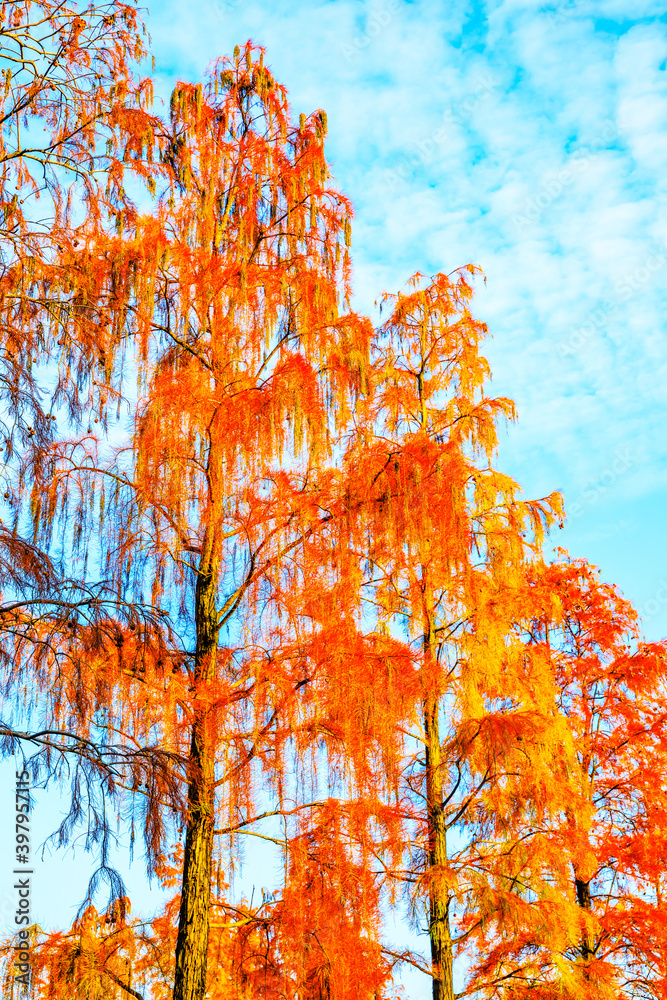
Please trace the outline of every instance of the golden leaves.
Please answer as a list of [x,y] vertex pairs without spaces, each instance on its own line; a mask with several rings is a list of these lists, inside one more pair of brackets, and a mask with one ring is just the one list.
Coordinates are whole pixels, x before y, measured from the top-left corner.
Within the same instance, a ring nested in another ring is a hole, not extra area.
[[[60,188],[49,243],[36,241],[15,193],[1,192],[7,232],[16,229],[24,243],[0,286],[8,381],[57,343],[61,394],[73,420],[87,416],[95,437],[52,443],[46,416],[25,424],[33,464],[22,469],[36,540],[47,547],[59,528],[68,554],[84,568],[91,552],[106,583],[79,601],[51,601],[45,615],[5,607],[4,625],[20,634],[5,659],[7,691],[41,699],[51,722],[71,727],[77,752],[94,760],[96,732],[113,733],[113,781],[102,757],[92,761],[111,792],[147,802],[142,818],[152,864],[159,860],[169,809],[184,818],[181,785],[226,821],[221,834],[253,833],[283,848],[287,878],[281,900],[236,906],[223,897],[208,954],[220,964],[210,987],[226,998],[235,989],[301,998],[319,992],[340,1000],[359,996],[360,983],[378,997],[390,978],[378,944],[381,887],[413,886],[443,927],[448,910],[480,953],[471,990],[540,997],[614,995],[614,947],[636,968],[641,952],[627,913],[657,928],[657,905],[641,908],[635,884],[663,892],[667,805],[665,799],[664,644],[638,645],[635,612],[583,562],[540,563],[544,532],[564,515],[559,494],[523,501],[517,483],[494,467],[499,422],[516,417],[512,400],[486,396],[489,365],[479,350],[487,328],[470,313],[476,267],[408,280],[407,291],[382,299],[389,316],[379,329],[349,309],[352,206],[332,186],[324,153],[325,113],[291,119],[285,95],[251,42],[217,64],[206,82],[175,87],[168,125],[131,106],[149,93],[124,74],[131,38],[115,36],[119,80],[90,94],[110,131],[108,191],[90,198],[90,218],[75,233]],[[122,970],[97,913],[76,926],[79,945],[51,943],[91,996],[121,988]],[[55,588],[55,566],[5,528],[0,543],[40,599]],[[276,794],[285,826],[280,838],[252,830],[254,787]],[[126,401],[133,412],[129,439],[112,452],[105,437],[108,408]],[[142,216],[121,189],[129,164],[156,195],[152,212]],[[151,974],[150,947],[136,928],[118,951],[129,960],[146,944],[138,965]],[[177,916],[173,901],[153,928],[171,955]],[[341,798],[311,803],[302,793],[320,781]],[[85,18],[71,23],[72,46],[85,37]],[[159,870],[171,885],[182,859]],[[84,146],[72,150],[72,164],[87,163]],[[165,976],[150,995],[166,995]]]

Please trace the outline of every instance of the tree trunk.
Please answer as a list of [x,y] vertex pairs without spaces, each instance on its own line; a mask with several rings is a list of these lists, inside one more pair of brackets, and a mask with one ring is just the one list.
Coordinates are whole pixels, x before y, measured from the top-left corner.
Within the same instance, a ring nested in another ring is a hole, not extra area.
[[[584,881],[575,877],[575,885],[578,905],[589,913],[592,911],[590,891],[590,881]],[[584,962],[588,962],[593,956],[593,952],[587,930],[583,935],[581,940],[580,947],[581,954]]]
[[[204,697],[197,691],[196,695],[189,762],[188,809],[181,901],[176,949],[173,1000],[204,1000],[206,993],[215,794],[215,749],[214,720],[204,692]],[[195,686],[205,685],[215,677],[218,636],[217,608],[215,598],[217,576],[211,556],[202,555],[196,589],[195,604],[196,645],[194,677]]]
[[453,952],[449,918],[450,897],[441,875],[447,864],[447,834],[443,800],[443,777],[439,723],[440,702],[435,681],[436,662],[434,654],[434,637],[432,619],[432,602],[429,598],[426,570],[422,566],[422,573],[425,595],[425,613],[423,642],[427,692],[424,702],[424,720],[426,760],[426,789],[428,832],[428,865],[435,878],[429,879],[429,929],[433,983],[433,1000],[453,1000]]
[[[434,601],[427,560],[422,558],[421,570],[424,673],[426,688],[424,703],[424,719],[426,762],[426,793],[428,836],[428,865],[432,876],[435,869],[435,878],[429,879],[429,932],[431,948],[432,986],[433,1000],[454,1000],[453,985],[453,952],[449,918],[450,896],[441,876],[447,862],[447,835],[443,796],[443,777],[439,723],[438,667],[435,649]],[[423,431],[429,431],[429,412],[424,393],[424,372],[427,366],[427,350],[425,325],[421,325],[420,337],[422,369],[418,379],[418,389],[420,404],[419,421]],[[427,555],[431,543],[425,543],[421,551],[423,557]]]
[[429,883],[429,928],[433,982],[433,1000],[453,1000],[453,952],[449,918],[450,897],[439,874],[447,862],[446,826],[443,804],[443,785],[438,714],[440,700],[436,697],[427,697],[424,707],[426,750],[426,787],[428,826],[428,858],[429,868],[436,871],[436,878]]

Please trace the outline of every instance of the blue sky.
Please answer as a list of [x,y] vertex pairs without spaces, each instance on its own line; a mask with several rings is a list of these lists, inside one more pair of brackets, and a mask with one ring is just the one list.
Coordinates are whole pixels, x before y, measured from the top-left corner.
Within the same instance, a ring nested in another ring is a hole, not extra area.
[[175,78],[200,79],[210,61],[250,38],[266,47],[268,65],[287,88],[295,114],[325,108],[329,124],[328,154],[336,180],[355,205],[353,236],[356,307],[370,312],[380,292],[400,288],[412,272],[449,271],[470,261],[481,265],[488,279],[477,295],[476,313],[488,323],[492,338],[486,349],[494,374],[493,393],[515,399],[520,419],[503,437],[499,465],[518,480],[531,498],[562,489],[570,514],[565,529],[552,540],[596,564],[642,612],[648,638],[667,636],[666,417],[667,345],[664,319],[667,301],[666,161],[667,157],[667,14],[656,0],[570,0],[545,5],[527,0],[485,3],[390,0],[276,4],[249,0],[206,0],[196,6],[165,0],[152,6],[149,20],[157,71],[157,94],[167,94]]
[[[520,482],[529,498],[562,489],[570,516],[553,541],[597,564],[642,613],[648,638],[667,636],[667,435],[665,431],[667,368],[667,205],[667,20],[662,3],[651,0],[578,0],[543,5],[527,0],[482,3],[391,0],[276,4],[267,0],[202,0],[196,5],[166,0],[152,4],[148,21],[156,63],[158,95],[167,96],[176,77],[200,80],[209,62],[250,38],[267,48],[266,62],[288,90],[295,115],[323,107],[329,122],[328,154],[337,183],[355,204],[353,241],[356,308],[373,312],[375,299],[385,290],[397,290],[413,272],[435,273],[475,261],[489,278],[477,295],[476,314],[488,323],[492,338],[485,349],[494,373],[493,393],[515,399],[520,421],[504,433],[498,465]],[[85,874],[85,859],[75,880],[70,866],[49,861],[35,899],[45,924],[67,923]],[[412,996],[427,995],[416,980],[409,983]]]

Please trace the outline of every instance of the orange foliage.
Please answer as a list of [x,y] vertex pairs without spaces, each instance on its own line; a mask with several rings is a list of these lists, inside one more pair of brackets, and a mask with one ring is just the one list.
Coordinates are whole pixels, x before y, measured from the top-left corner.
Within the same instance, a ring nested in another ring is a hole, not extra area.
[[[521,847],[521,863],[513,868],[514,886],[507,904],[510,921],[490,904],[484,918],[487,923],[478,945],[481,960],[477,970],[489,993],[514,995],[535,987],[566,997],[664,997],[667,991],[665,938],[662,901],[666,855],[663,834],[667,803],[667,772],[665,766],[665,681],[667,677],[667,645],[639,642],[636,613],[613,587],[600,583],[597,572],[582,560],[570,561],[563,552],[565,562],[534,566],[527,580],[536,606],[520,624],[527,654],[550,663],[557,684],[556,712],[567,724],[575,754],[570,798],[538,826],[524,823],[517,829],[517,844],[535,843],[532,863]],[[547,923],[541,915],[546,905],[550,911]]]
[[71,415],[80,413],[98,364],[98,350],[104,353],[103,329],[110,305],[89,294],[94,272],[85,245],[94,233],[104,232],[128,208],[123,186],[126,159],[132,157],[138,136],[153,144],[152,120],[144,108],[151,96],[150,83],[133,80],[133,64],[145,55],[141,24],[134,4],[111,0],[82,8],[74,2],[3,2],[0,21],[2,81],[0,85],[0,236],[3,260],[0,294],[3,423],[3,446],[8,456],[19,443],[30,455],[46,447],[53,435],[52,413],[39,404],[40,369],[48,360],[57,363],[56,387],[51,391],[52,407],[59,405]]
[[[407,292],[382,299],[389,316],[378,329],[350,309],[350,203],[334,188],[324,154],[326,118],[322,110],[293,123],[285,94],[251,43],[214,65],[204,85],[177,84],[165,123],[147,115],[148,86],[133,81],[129,65],[142,51],[133,8],[114,3],[85,13],[43,4],[45,41],[57,36],[57,76],[6,84],[5,101],[22,102],[46,133],[40,152],[53,214],[44,236],[8,191],[9,176],[36,196],[37,188],[18,130],[3,133],[5,223],[10,259],[0,294],[15,415],[24,391],[35,414],[16,473],[14,527],[29,523],[30,542],[12,533],[3,612],[3,688],[48,772],[58,777],[74,761],[73,806],[60,832],[65,841],[83,807],[81,781],[97,790],[86,803],[105,867],[110,799],[120,819],[142,824],[149,868],[178,893],[153,921],[130,920],[119,890],[105,915],[89,906],[68,933],[45,935],[34,949],[36,990],[41,997],[151,996],[155,1000],[249,999],[340,1000],[391,995],[393,961],[410,961],[431,976],[435,1000],[452,1000],[455,956],[475,958],[465,993],[567,997],[666,996],[662,937],[665,647],[638,644],[633,611],[582,562],[543,566],[539,554],[545,530],[564,515],[558,494],[529,502],[494,464],[498,420],[515,417],[512,401],[487,397],[488,365],[479,348],[487,329],[470,313],[476,267],[411,280]],[[283,861],[282,882],[260,902],[234,899],[229,886],[246,835],[270,841]],[[426,910],[432,961],[381,946],[382,916],[405,888],[415,911]],[[39,405],[30,371],[22,388],[17,366],[36,353],[59,364],[54,404],[66,407],[70,426],[61,440]],[[61,176],[88,172],[108,135],[103,186],[85,178],[79,204]],[[142,215],[121,187],[129,168],[155,195],[151,211]],[[7,32],[25,30],[26,4],[4,5]],[[109,426],[125,404],[133,414],[127,440]],[[184,832],[171,861],[164,845]]]

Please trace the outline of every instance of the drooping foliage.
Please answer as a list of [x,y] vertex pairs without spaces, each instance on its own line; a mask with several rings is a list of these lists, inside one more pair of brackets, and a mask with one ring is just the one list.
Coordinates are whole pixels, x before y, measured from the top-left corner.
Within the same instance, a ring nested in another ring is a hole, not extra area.
[[493,912],[478,946],[479,972],[495,993],[500,981],[515,994],[573,997],[664,997],[667,986],[665,975],[665,937],[662,920],[665,862],[663,835],[666,785],[665,756],[665,643],[642,643],[635,610],[583,560],[571,560],[562,552],[562,562],[533,566],[527,580],[535,605],[527,605],[517,627],[529,655],[551,665],[558,692],[556,709],[573,740],[575,756],[572,796],[547,822],[523,826],[524,843],[534,842],[539,882],[529,876],[528,866],[520,865],[503,913]]
[[500,854],[511,823],[516,827],[522,810],[540,810],[549,780],[566,775],[567,733],[550,711],[554,693],[554,677],[527,667],[522,645],[508,630],[508,610],[522,590],[528,557],[539,548],[544,527],[562,514],[558,495],[535,502],[520,501],[516,484],[492,467],[499,418],[514,416],[510,400],[488,398],[483,391],[489,368],[478,347],[487,329],[469,313],[471,267],[452,276],[438,275],[428,284],[415,277],[407,294],[387,298],[392,312],[374,340],[373,390],[367,402],[366,423],[349,457],[349,480],[377,502],[358,508],[365,531],[364,547],[360,551],[361,599],[382,630],[399,629],[405,634],[416,674],[406,712],[393,720],[394,733],[401,732],[402,777],[398,789],[404,822],[402,838],[406,847],[395,880],[411,887],[417,914],[425,900],[430,939],[434,998],[452,998],[456,942],[452,923],[491,890],[499,859],[481,845],[492,838]]
[[[97,643],[96,627],[106,616],[103,586],[68,572],[70,565],[55,549],[48,554],[25,522],[23,501],[34,497],[39,470],[60,428],[85,413],[90,420],[105,382],[104,343],[110,314],[122,307],[119,298],[91,293],[92,271],[85,244],[92,233],[107,233],[129,205],[123,186],[128,159],[133,159],[150,131],[150,82],[134,80],[135,63],[145,55],[141,23],[134,5],[114,2],[94,5],[45,2],[2,3],[0,26],[2,85],[0,92],[0,431],[4,459],[0,527],[0,572],[4,601],[0,611],[5,640],[2,652],[8,672],[25,654],[38,656],[55,635],[67,634],[81,612],[89,615],[89,642]],[[101,290],[106,280],[97,268],[96,279]]]
[[[96,364],[100,330],[108,319],[99,312],[115,304],[88,297],[82,285],[86,241],[92,232],[103,230],[128,208],[123,185],[128,158],[135,160],[148,141],[153,142],[146,106],[151,94],[149,81],[137,82],[133,76],[134,66],[145,56],[141,24],[134,4],[115,2],[85,5],[44,1],[3,3],[0,15],[2,85],[0,89],[0,251],[2,258],[0,309],[2,336],[2,441],[6,460],[19,444],[25,449],[45,447],[53,435],[51,406],[61,405],[65,414],[73,415],[87,398]],[[49,405],[42,408],[43,387],[36,375],[49,360],[57,364]]]
[[[47,9],[44,30],[58,34],[54,101],[43,75],[15,91],[52,130],[40,148],[53,217],[46,234],[35,228],[27,211],[9,218],[4,323],[16,358],[56,359],[58,376],[49,407],[60,406],[69,426],[60,437],[37,401],[37,381],[29,372],[26,394],[39,411],[11,470],[14,523],[2,610],[2,692],[15,711],[4,732],[32,749],[55,780],[73,768],[71,809],[58,835],[63,843],[85,816],[101,859],[86,906],[69,932],[36,936],[33,980],[39,996],[331,1000],[395,995],[394,969],[408,961],[430,976],[434,1000],[454,1000],[456,964],[468,972],[463,995],[661,996],[663,950],[658,931],[663,859],[653,860],[648,835],[662,824],[664,647],[625,645],[635,635],[632,611],[582,563],[541,564],[543,533],[564,514],[557,494],[532,502],[494,465],[499,421],[514,417],[513,403],[486,395],[489,368],[479,349],[487,329],[470,312],[476,267],[411,280],[406,292],[383,298],[387,319],[376,328],[350,307],[350,203],[335,189],[325,157],[326,117],[322,111],[293,120],[284,92],[251,43],[213,66],[204,84],[177,84],[166,121],[147,114],[147,85],[133,82],[129,60],[142,54],[131,8]],[[177,893],[154,919],[130,918],[124,889],[108,865],[109,815],[142,833],[149,870]],[[232,887],[247,842],[270,843],[280,864],[272,891],[239,899]],[[384,917],[407,903],[429,934],[430,959],[383,938]],[[129,170],[153,200],[141,211],[122,188]],[[99,877],[109,879],[112,899],[105,913],[91,904]],[[11,17],[28,32],[30,7],[14,6]],[[652,930],[652,950],[642,949],[638,927]],[[32,265],[18,238],[36,247]],[[31,186],[29,164],[17,179]],[[129,412],[127,431],[113,424]]]
[[[159,775],[140,794],[150,864],[159,858],[165,806],[182,816],[187,795],[185,866],[176,960],[176,996],[200,996],[205,982],[215,814],[229,827],[252,813],[252,780],[258,764],[281,798],[285,747],[295,725],[305,734],[316,731],[306,699],[298,710],[294,699],[316,679],[318,661],[307,649],[317,638],[310,624],[309,560],[317,555],[317,539],[346,508],[337,471],[326,466],[361,387],[371,325],[346,309],[350,205],[330,187],[322,148],[326,125],[321,112],[292,125],[283,91],[249,47],[214,68],[207,88],[179,85],[174,94],[161,168],[159,198],[152,216],[124,215],[116,233],[92,233],[84,249],[91,277],[91,299],[102,294],[98,274],[123,304],[102,346],[108,379],[99,389],[100,424],[106,428],[111,398],[125,395],[123,340],[131,342],[140,378],[132,440],[106,455],[93,432],[43,448],[32,482],[33,537],[47,550],[58,536],[85,568],[94,529],[107,601],[115,601],[119,612],[101,626],[81,615],[71,635],[51,635],[35,657],[19,643],[12,652],[24,670],[11,683],[39,682],[40,698],[34,709],[56,727],[97,743],[97,734],[114,732],[115,795],[135,794],[145,779],[145,754],[160,763]],[[139,615],[148,603],[153,615]]]

